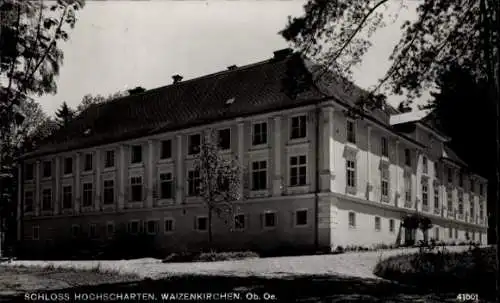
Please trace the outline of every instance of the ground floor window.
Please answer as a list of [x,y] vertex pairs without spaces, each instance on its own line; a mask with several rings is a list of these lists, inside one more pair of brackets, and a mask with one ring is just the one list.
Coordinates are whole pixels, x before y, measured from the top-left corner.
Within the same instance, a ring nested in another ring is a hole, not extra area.
[[200,231],[207,231],[208,229],[208,218],[203,216],[204,217],[197,217],[195,221],[195,230]]

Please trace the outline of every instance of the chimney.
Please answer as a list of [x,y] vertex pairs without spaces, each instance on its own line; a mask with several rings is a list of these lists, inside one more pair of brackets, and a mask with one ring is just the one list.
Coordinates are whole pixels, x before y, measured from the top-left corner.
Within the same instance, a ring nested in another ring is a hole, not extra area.
[[235,65],[230,65],[232,66],[228,66],[227,69],[229,70],[233,70],[237,69],[237,66]]
[[173,83],[175,84],[180,82],[183,78],[183,77],[177,74],[173,76],[172,75]]
[[285,58],[294,52],[293,51],[291,48],[286,48],[284,49],[278,50],[274,52],[274,59],[277,60],[281,60]]

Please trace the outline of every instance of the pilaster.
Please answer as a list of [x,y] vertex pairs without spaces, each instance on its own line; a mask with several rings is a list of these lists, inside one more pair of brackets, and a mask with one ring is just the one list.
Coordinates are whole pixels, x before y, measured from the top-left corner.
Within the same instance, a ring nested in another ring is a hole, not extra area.
[[151,140],[148,140],[148,149],[147,170],[147,195],[146,208],[152,208],[153,206],[153,197],[154,181],[154,177],[155,165],[154,167],[155,160],[154,155],[155,141]]
[[126,192],[126,173],[128,169],[127,165],[126,156],[126,147],[123,143],[119,148],[119,159],[118,168],[119,180],[118,193],[119,191],[118,200],[118,210],[120,210],[124,209]]
[[40,164],[40,160],[37,160],[35,164],[35,175],[34,179],[35,185],[35,192],[34,207],[35,215],[38,216],[40,215],[41,201],[41,194],[40,189],[41,183]]
[[281,128],[281,116],[277,116],[272,120],[274,121],[273,134],[273,151],[274,155],[273,164],[274,169],[273,173],[272,196],[281,196],[283,188],[282,187],[282,171],[281,167],[282,157],[282,151]]
[[75,162],[74,183],[74,198],[75,196],[74,202],[75,200],[74,207],[74,213],[76,214],[80,213],[81,194],[80,192],[81,182],[80,178],[81,170],[80,165],[81,167],[81,153],[77,152],[75,156]]
[[55,158],[55,172],[54,176],[55,180],[54,179],[55,185],[55,189],[54,198],[53,198],[55,202],[53,212],[54,210],[54,215],[58,215],[60,212],[62,198],[61,189],[61,159],[58,155]]
[[183,175],[184,175],[183,171],[184,167],[182,141],[182,135],[177,135],[176,138],[176,165],[175,163],[176,171],[176,177],[175,181],[176,187],[175,199],[177,204],[182,204],[183,200],[184,192],[183,194],[184,188],[184,180]]
[[[237,130],[238,146],[237,150],[238,154],[237,154],[239,165],[243,165],[245,151],[244,148],[244,142],[245,138],[244,129],[244,122],[240,121],[237,126]],[[239,187],[239,195],[240,199],[243,199],[244,195],[244,169],[241,169],[239,177],[240,186]]]
[[333,192],[334,168],[334,121],[333,117],[334,113],[334,109],[331,107],[323,107],[321,110],[321,118],[318,123],[322,122],[320,125],[321,132],[320,141],[318,142],[318,146],[320,153],[320,191]]
[[101,189],[102,181],[101,169],[102,165],[101,150],[97,149],[95,153],[95,159],[94,163],[95,167],[95,196],[94,194],[95,200],[94,204],[95,206],[95,211],[100,211],[101,209],[101,203],[102,191]]

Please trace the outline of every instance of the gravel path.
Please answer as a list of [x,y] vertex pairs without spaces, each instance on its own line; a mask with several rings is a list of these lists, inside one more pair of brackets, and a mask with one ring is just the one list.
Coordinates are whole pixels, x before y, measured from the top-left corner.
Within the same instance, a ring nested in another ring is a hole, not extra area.
[[[376,278],[372,272],[374,267],[379,260],[393,255],[417,252],[416,248],[405,248],[403,249],[387,250],[371,252],[352,252],[335,255],[321,255],[251,259],[239,261],[234,261],[186,263],[171,263],[163,264],[159,259],[145,259],[114,261],[15,261],[5,264],[5,266],[49,267],[83,269],[94,269],[98,267],[104,271],[109,270],[123,274],[135,274],[142,278],[158,278],[167,276],[188,274],[209,275],[252,276],[271,276],[276,277],[294,275],[329,275],[333,274],[365,278]],[[469,246],[453,246],[448,248],[449,251],[460,251],[467,250]]]

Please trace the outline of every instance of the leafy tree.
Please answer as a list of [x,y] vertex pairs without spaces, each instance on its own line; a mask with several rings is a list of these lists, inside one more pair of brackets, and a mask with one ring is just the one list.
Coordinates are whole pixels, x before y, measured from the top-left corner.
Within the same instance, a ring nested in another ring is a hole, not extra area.
[[[240,199],[240,188],[242,185],[240,181],[240,175],[242,168],[238,160],[229,155],[227,156],[223,155],[219,147],[219,137],[215,131],[210,130],[205,137],[200,147],[200,153],[194,164],[195,169],[199,174],[200,179],[199,186],[199,194],[203,199],[208,211],[208,239],[209,245],[212,245],[213,236],[212,233],[213,213],[224,219],[231,218],[234,211],[234,204],[233,202]],[[229,222],[233,222],[232,218]]]
[[[63,54],[58,45],[58,41],[66,41],[69,37],[68,30],[74,26],[76,21],[76,12],[84,6],[84,0],[32,1],[10,0],[0,0],[0,145],[0,237],[5,223],[3,210],[9,208],[13,201],[12,185],[15,184],[13,169],[15,149],[15,136],[12,131],[22,124],[26,115],[22,110],[24,106],[23,103],[28,101],[31,96],[56,92],[55,78],[59,73],[59,69],[63,59]],[[0,255],[2,250],[0,239]]]
[[77,107],[76,111],[77,113],[81,113],[92,105],[106,102],[111,101],[115,99],[127,96],[130,94],[128,91],[120,91],[113,94],[111,94],[106,97],[99,94],[94,96],[90,94],[85,95],[80,103]]
[[56,111],[55,115],[56,117],[56,121],[59,126],[60,127],[64,127],[68,125],[70,121],[74,118],[75,114],[73,110],[70,108],[66,102],[63,102],[63,103],[60,108]]

